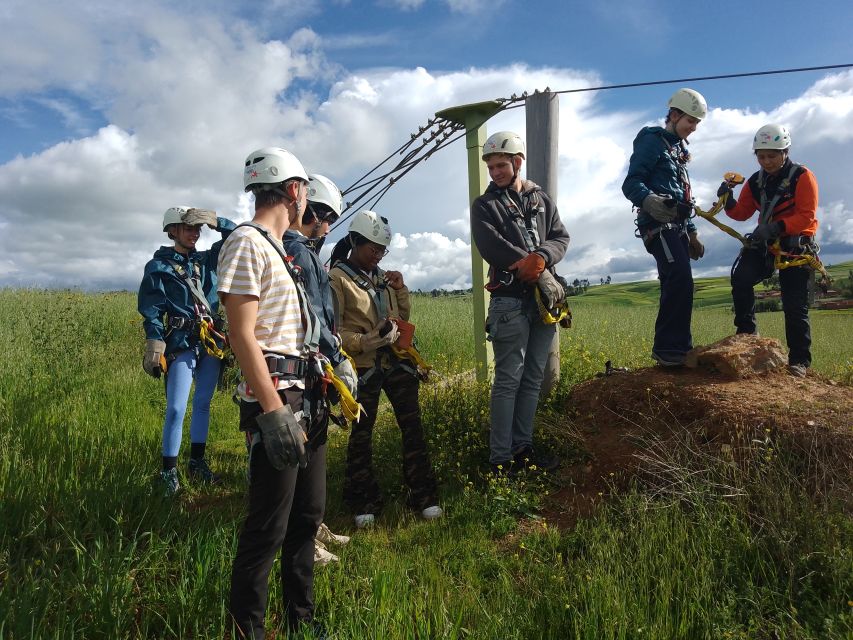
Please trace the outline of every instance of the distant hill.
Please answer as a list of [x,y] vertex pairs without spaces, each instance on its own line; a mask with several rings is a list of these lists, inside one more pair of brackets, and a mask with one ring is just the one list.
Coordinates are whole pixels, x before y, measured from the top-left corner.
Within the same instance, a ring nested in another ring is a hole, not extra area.
[[[580,305],[602,303],[628,306],[641,305],[657,305],[659,296],[659,284],[656,280],[594,286],[590,287],[585,294],[570,299],[572,305]],[[709,278],[699,278],[695,280],[694,302],[696,307],[728,306],[732,304],[729,276]],[[853,260],[831,266],[827,269],[833,280],[845,278],[853,267]],[[762,287],[759,283],[757,290]]]

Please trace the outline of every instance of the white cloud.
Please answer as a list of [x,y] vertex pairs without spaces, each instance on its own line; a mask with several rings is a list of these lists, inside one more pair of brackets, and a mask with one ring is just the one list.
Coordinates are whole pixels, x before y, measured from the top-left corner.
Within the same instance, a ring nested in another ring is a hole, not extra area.
[[[0,166],[0,284],[135,288],[145,261],[166,238],[158,228],[163,210],[178,202],[213,208],[234,219],[248,218],[252,207],[242,188],[240,167],[248,151],[276,143],[294,150],[310,170],[323,172],[345,187],[391,153],[439,109],[549,87],[564,89],[602,83],[594,73],[562,68],[509,67],[436,73],[423,69],[371,68],[352,75],[325,63],[323,39],[309,29],[298,30],[285,41],[270,40],[240,20],[223,20],[214,14],[182,15],[170,9],[120,8],[104,3],[77,14],[59,9],[50,13],[20,2],[17,8],[29,18],[19,30],[8,9],[0,18],[10,37],[0,44],[0,96],[36,95],[50,87],[64,90],[102,113],[109,125],[29,157],[19,157]],[[633,234],[633,213],[620,191],[634,137],[645,116],[627,111],[603,111],[594,93],[561,95],[558,204],[573,241],[560,271],[569,277],[636,279],[655,276],[653,261]],[[768,113],[714,109],[694,135],[691,173],[699,203],[708,206],[724,171],[737,170],[747,175],[756,169],[750,146],[753,132],[766,121],[781,121],[793,129],[793,157],[815,171],[822,191],[820,242],[835,260],[853,255],[853,183],[848,178],[853,130],[853,73],[839,73],[825,78]],[[389,218],[396,235],[385,266],[402,269],[411,288],[470,287],[467,163],[462,141],[417,166],[375,208]],[[700,221],[708,252],[696,270],[700,273],[724,273],[737,253],[737,243]],[[488,129],[526,130],[523,108],[497,114]],[[328,93],[318,94],[310,80],[337,77]],[[11,53],[18,44],[30,55],[17,67]],[[75,122],[75,109],[46,102]],[[201,244],[208,245],[216,235],[206,231]]]

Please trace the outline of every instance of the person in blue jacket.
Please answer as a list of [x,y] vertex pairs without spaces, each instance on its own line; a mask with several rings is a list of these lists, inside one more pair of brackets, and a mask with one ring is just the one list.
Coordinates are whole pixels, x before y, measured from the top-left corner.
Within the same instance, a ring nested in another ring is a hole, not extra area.
[[[319,174],[309,174],[309,180],[306,209],[299,223],[290,226],[283,238],[283,246],[301,271],[302,283],[314,312],[320,322],[319,346],[321,353],[329,359],[337,376],[344,381],[352,395],[356,397],[358,380],[357,374],[348,359],[341,350],[335,324],[334,298],[327,272],[318,254],[330,226],[339,218],[342,208],[342,198],[339,188],[328,178]],[[349,537],[332,533],[325,524],[321,524],[315,539],[315,564],[324,564],[339,560],[337,556],[329,552],[324,546],[329,543],[344,544],[349,541]]]
[[[216,268],[219,252],[224,240],[235,227],[234,223],[212,211],[183,207],[171,207],[164,215],[163,230],[173,242],[173,246],[161,246],[146,265],[138,294],[138,311],[142,316],[146,339],[143,367],[146,373],[158,378],[165,374],[166,410],[163,431],[161,480],[166,497],[174,495],[179,489],[177,462],[188,398],[193,378],[196,383],[190,429],[191,449],[188,469],[190,477],[205,482],[215,482],[216,478],[205,459],[205,453],[209,424],[210,403],[220,374],[225,340],[219,323]],[[206,251],[197,251],[195,247],[203,224],[221,233],[223,238]]]
[[674,93],[667,104],[669,108],[664,127],[652,126],[641,129],[635,138],[627,175],[622,186],[623,194],[635,205],[637,234],[643,240],[646,250],[655,258],[660,282],[659,312],[656,319],[652,358],[665,367],[683,366],[686,354],[692,347],[691,324],[694,288],[690,260],[697,260],[704,255],[704,247],[690,218],[692,211],[692,196],[687,164],[690,158],[687,140],[708,112],[705,98],[693,89],[683,88]]

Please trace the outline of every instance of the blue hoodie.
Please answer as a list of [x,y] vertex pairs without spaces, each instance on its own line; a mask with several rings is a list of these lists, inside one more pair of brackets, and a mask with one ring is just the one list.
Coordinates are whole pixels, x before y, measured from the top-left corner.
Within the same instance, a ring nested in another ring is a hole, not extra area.
[[194,299],[183,277],[177,274],[170,261],[180,264],[190,275],[194,275],[195,265],[198,265],[201,288],[207,298],[210,309],[215,315],[218,309],[216,265],[221,247],[225,239],[235,227],[234,223],[226,218],[217,217],[217,229],[223,237],[208,250],[192,252],[186,256],[176,251],[173,246],[161,246],[146,265],[138,294],[138,311],[142,315],[146,338],[166,341],[166,355],[173,354],[195,346],[198,340],[197,332],[192,332],[187,329],[174,329],[168,332],[164,328],[164,316],[192,319],[196,317]]
[[[689,177],[685,164],[689,156],[684,141],[676,135],[659,126],[645,127],[639,131],[633,143],[633,153],[630,159],[628,173],[622,185],[623,194],[639,209],[642,205],[644,199],[651,193],[666,197],[670,196],[681,202],[689,202],[689,195],[685,193],[685,185],[689,190]],[[641,230],[660,224],[647,213],[641,210],[638,214],[637,223]],[[686,227],[689,232],[695,231],[695,226],[690,219],[686,218]],[[679,177],[679,172],[683,172],[683,177]],[[681,218],[678,222],[684,222],[685,218]]]
[[284,235],[283,242],[286,252],[293,257],[293,263],[300,267],[303,285],[306,291],[311,308],[320,321],[319,349],[322,354],[329,358],[333,366],[337,366],[344,358],[340,351],[339,344],[333,333],[335,325],[335,317],[333,297],[328,274],[316,253],[311,249],[307,243],[309,239],[305,236],[289,229]]

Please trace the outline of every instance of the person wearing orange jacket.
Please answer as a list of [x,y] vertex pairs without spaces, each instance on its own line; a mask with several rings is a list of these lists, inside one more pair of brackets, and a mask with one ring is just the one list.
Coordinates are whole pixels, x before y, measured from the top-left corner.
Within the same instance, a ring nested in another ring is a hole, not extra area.
[[[774,256],[768,249],[778,240],[782,251],[795,254],[817,250],[814,239],[817,228],[818,185],[814,174],[805,167],[792,162],[789,156],[791,137],[786,127],[778,124],[768,124],[761,127],[754,137],[753,149],[761,169],[748,179],[736,202],[730,197],[726,204],[726,214],[734,220],[745,221],[759,211],[758,225],[751,234],[752,244],[743,248],[732,268],[731,281],[737,333],[757,334],[754,307],[754,286],[774,273]],[[811,339],[808,312],[808,298],[809,266],[780,268],[779,277],[789,356],[788,368],[792,375],[804,377],[811,362]],[[725,181],[717,192],[720,197],[732,188]]]

